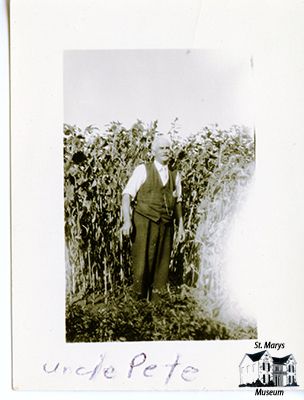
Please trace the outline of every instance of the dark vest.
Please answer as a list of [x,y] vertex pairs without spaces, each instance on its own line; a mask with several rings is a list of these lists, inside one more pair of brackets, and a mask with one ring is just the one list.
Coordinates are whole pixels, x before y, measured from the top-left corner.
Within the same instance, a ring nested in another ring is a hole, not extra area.
[[176,171],[169,171],[169,179],[164,187],[160,177],[160,176],[153,162],[145,165],[147,176],[145,181],[138,191],[136,199],[135,211],[140,214],[150,219],[155,222],[169,222],[173,219],[173,215],[175,207],[176,198],[173,194],[176,189]]

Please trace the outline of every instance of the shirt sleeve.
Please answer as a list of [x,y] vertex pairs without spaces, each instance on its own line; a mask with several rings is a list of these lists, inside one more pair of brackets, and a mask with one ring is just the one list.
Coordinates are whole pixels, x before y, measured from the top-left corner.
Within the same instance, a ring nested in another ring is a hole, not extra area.
[[137,166],[134,171],[129,180],[122,194],[128,194],[134,199],[139,189],[145,181],[146,179],[146,168],[144,164],[140,164],[142,165]]
[[176,178],[176,182],[175,180],[176,186],[176,193],[177,197],[176,201],[178,202],[182,202],[182,190],[181,179],[181,175],[179,171],[177,171]]

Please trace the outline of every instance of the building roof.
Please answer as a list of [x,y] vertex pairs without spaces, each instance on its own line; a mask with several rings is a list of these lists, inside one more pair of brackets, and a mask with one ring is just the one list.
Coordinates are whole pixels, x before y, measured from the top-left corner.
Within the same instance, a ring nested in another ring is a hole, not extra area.
[[246,353],[250,358],[251,360],[255,362],[256,361],[260,360],[260,359],[267,351],[265,350],[263,351],[251,354],[247,353]]
[[279,358],[277,357],[273,357],[273,362],[277,364],[283,364],[287,362],[291,355],[290,353],[289,355],[288,355],[284,357]]

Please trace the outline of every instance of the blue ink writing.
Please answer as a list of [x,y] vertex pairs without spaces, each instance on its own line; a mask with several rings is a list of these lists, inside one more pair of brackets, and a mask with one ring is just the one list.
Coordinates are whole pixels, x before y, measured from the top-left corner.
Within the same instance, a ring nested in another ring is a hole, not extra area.
[[100,353],[98,362],[94,365],[90,367],[79,364],[74,367],[57,362],[48,364],[48,363],[43,364],[42,370],[47,374],[59,374],[65,376],[73,374],[80,377],[87,378],[90,382],[100,376],[106,380],[111,380],[115,378],[120,374],[121,378],[126,378],[133,381],[142,376],[149,379],[153,378],[156,374],[163,374],[164,378],[164,384],[166,385],[173,379],[181,379],[185,382],[192,382],[198,377],[199,369],[190,365],[182,366],[179,353],[176,356],[174,362],[166,364],[160,364],[156,362],[152,363],[148,363],[148,358],[146,353],[142,352],[135,355],[127,365],[127,370],[124,370],[123,366],[120,366],[120,370],[112,365],[105,365],[105,355]]

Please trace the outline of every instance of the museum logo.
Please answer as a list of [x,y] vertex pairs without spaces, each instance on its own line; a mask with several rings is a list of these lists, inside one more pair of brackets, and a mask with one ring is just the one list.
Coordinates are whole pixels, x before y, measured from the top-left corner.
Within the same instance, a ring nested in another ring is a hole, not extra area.
[[266,350],[258,352],[252,354],[246,353],[239,364],[240,382],[239,387],[259,387],[255,392],[256,395],[284,395],[284,390],[277,390],[263,389],[263,387],[283,387],[298,386],[296,376],[296,360],[292,354],[287,355],[284,357],[272,357],[268,351]]

